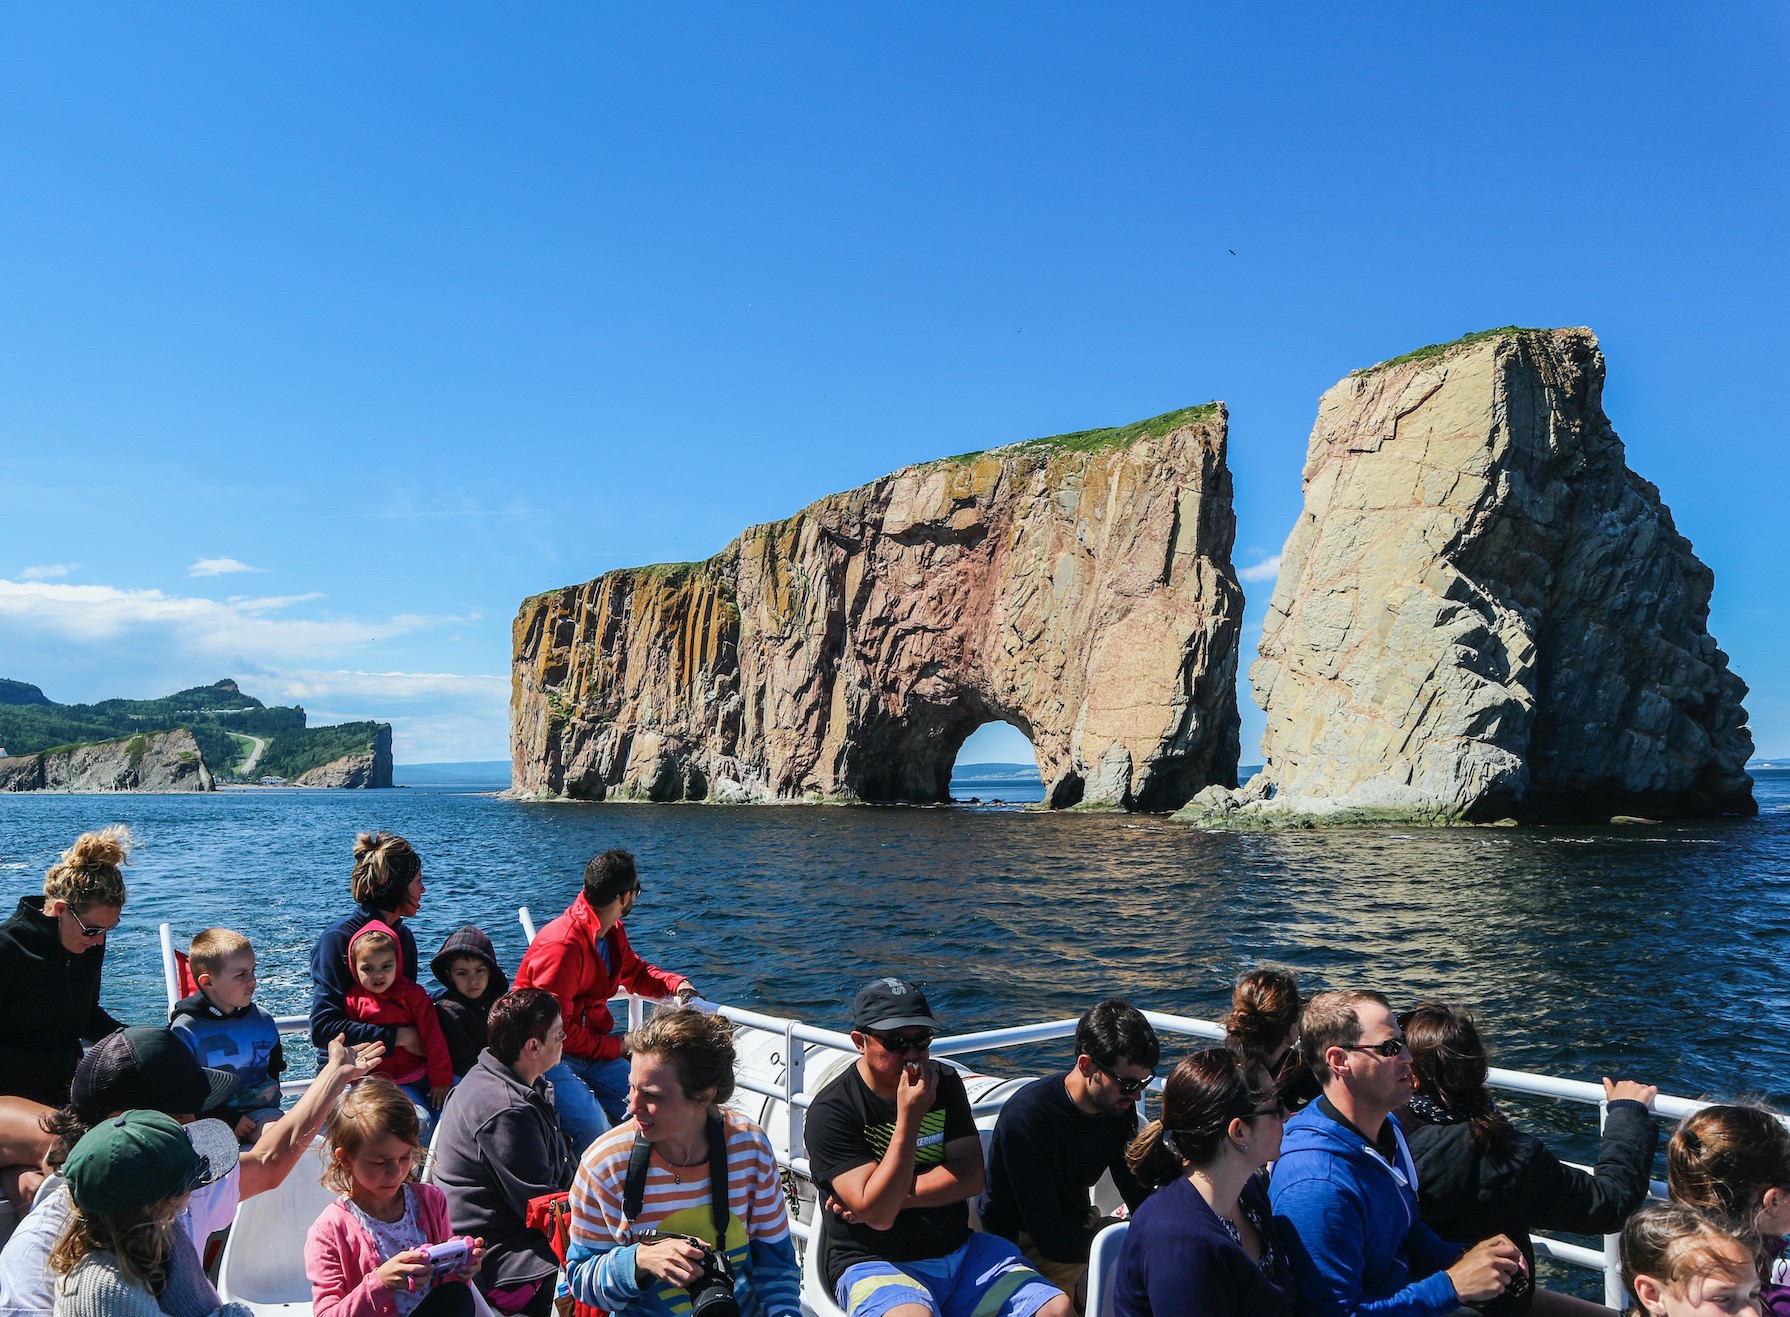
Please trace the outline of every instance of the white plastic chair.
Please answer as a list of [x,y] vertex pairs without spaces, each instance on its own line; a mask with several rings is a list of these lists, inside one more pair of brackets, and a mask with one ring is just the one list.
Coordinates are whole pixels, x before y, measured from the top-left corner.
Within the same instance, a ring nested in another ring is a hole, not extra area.
[[812,1232],[806,1246],[802,1263],[800,1303],[804,1317],[845,1317],[836,1303],[826,1277],[826,1224],[822,1218],[825,1208],[816,1202],[812,1224]]
[[1087,1280],[1087,1304],[1085,1317],[1106,1317],[1112,1311],[1112,1293],[1120,1250],[1129,1222],[1122,1221],[1106,1227],[1096,1235],[1092,1245]]
[[280,1186],[240,1203],[219,1264],[218,1291],[223,1300],[246,1303],[259,1317],[312,1317],[312,1290],[304,1268],[303,1247],[310,1227],[337,1195],[320,1185],[322,1142],[309,1148]]

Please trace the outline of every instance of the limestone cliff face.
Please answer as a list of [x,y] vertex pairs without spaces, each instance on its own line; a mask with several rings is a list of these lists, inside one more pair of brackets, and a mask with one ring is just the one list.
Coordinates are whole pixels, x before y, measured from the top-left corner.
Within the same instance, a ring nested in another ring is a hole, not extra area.
[[1187,813],[1262,821],[1393,817],[1444,822],[1507,817],[1561,819],[1753,813],[1742,684],[1706,629],[1713,577],[1677,532],[1656,488],[1627,469],[1623,446],[1600,406],[1605,365],[1592,332],[1577,330],[1496,332],[1351,375],[1323,395],[1304,470],[1304,510],[1286,544],[1252,680],[1267,717],[1264,774],[1241,793],[1208,792]]
[[961,743],[982,722],[1005,719],[1031,736],[1050,802],[1166,810],[1209,783],[1234,783],[1239,731],[1233,691],[1241,597],[1229,560],[1234,532],[1224,409],[1215,403],[1121,429],[1043,440],[913,467],[815,503],[788,520],[750,528],[707,562],[623,570],[525,601],[515,622],[511,733],[517,794],[650,799],[936,801],[947,798],[950,770]]
[[389,725],[381,725],[375,734],[372,750],[366,753],[351,754],[309,770],[295,778],[292,785],[303,787],[334,788],[389,788],[393,786],[392,732]]
[[0,791],[103,792],[161,792],[214,791],[215,785],[192,734],[183,728],[27,755],[0,758]]

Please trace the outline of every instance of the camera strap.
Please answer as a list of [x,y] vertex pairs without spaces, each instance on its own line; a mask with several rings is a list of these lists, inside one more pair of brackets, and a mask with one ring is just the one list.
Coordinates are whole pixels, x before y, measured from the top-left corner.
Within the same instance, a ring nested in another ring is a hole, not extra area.
[[[712,1221],[716,1236],[715,1247],[718,1252],[726,1252],[726,1231],[730,1213],[728,1202],[725,1129],[721,1118],[711,1111],[706,1124]],[[653,1146],[638,1133],[631,1151],[624,1187],[623,1204],[624,1216],[630,1224],[638,1219],[643,1209],[646,1178]]]

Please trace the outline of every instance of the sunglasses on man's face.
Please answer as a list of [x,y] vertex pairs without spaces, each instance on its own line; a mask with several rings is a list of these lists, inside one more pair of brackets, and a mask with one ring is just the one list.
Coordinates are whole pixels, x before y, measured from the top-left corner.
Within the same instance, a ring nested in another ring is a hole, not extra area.
[[1090,1056],[1089,1059],[1092,1065],[1111,1080],[1123,1095],[1135,1095],[1142,1092],[1157,1077],[1154,1070],[1142,1078],[1138,1079],[1125,1078],[1117,1074],[1113,1069]]
[[899,1034],[882,1033],[865,1030],[866,1035],[874,1040],[886,1051],[892,1054],[903,1055],[910,1053],[922,1053],[928,1050],[935,1036],[933,1031],[925,1030]]
[[1386,1059],[1395,1059],[1407,1051],[1407,1041],[1402,1037],[1387,1039],[1375,1044],[1366,1045],[1360,1044],[1346,1045],[1346,1050],[1356,1050],[1372,1053]]

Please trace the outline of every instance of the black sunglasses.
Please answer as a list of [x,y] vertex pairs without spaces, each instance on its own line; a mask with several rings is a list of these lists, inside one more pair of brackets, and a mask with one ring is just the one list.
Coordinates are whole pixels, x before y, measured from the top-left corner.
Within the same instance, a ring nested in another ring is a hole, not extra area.
[[1276,1098],[1273,1105],[1250,1111],[1243,1119],[1253,1119],[1259,1117],[1272,1115],[1284,1120],[1291,1111],[1284,1099]]
[[86,925],[79,915],[75,913],[72,907],[67,907],[66,912],[75,923],[84,937],[91,940],[104,939],[112,929],[108,927],[93,927]]
[[1345,1046],[1347,1050],[1356,1050],[1372,1053],[1386,1059],[1393,1059],[1405,1053],[1408,1049],[1407,1041],[1402,1037],[1385,1039],[1379,1043],[1370,1045],[1357,1044]]
[[866,1035],[876,1041],[884,1050],[894,1054],[921,1053],[928,1050],[936,1035],[934,1031],[924,1030],[911,1033],[893,1034],[865,1030]]
[[1113,1081],[1122,1094],[1135,1095],[1143,1091],[1157,1077],[1155,1069],[1141,1079],[1130,1079],[1119,1076],[1114,1070],[1090,1055],[1089,1060],[1095,1067]]

